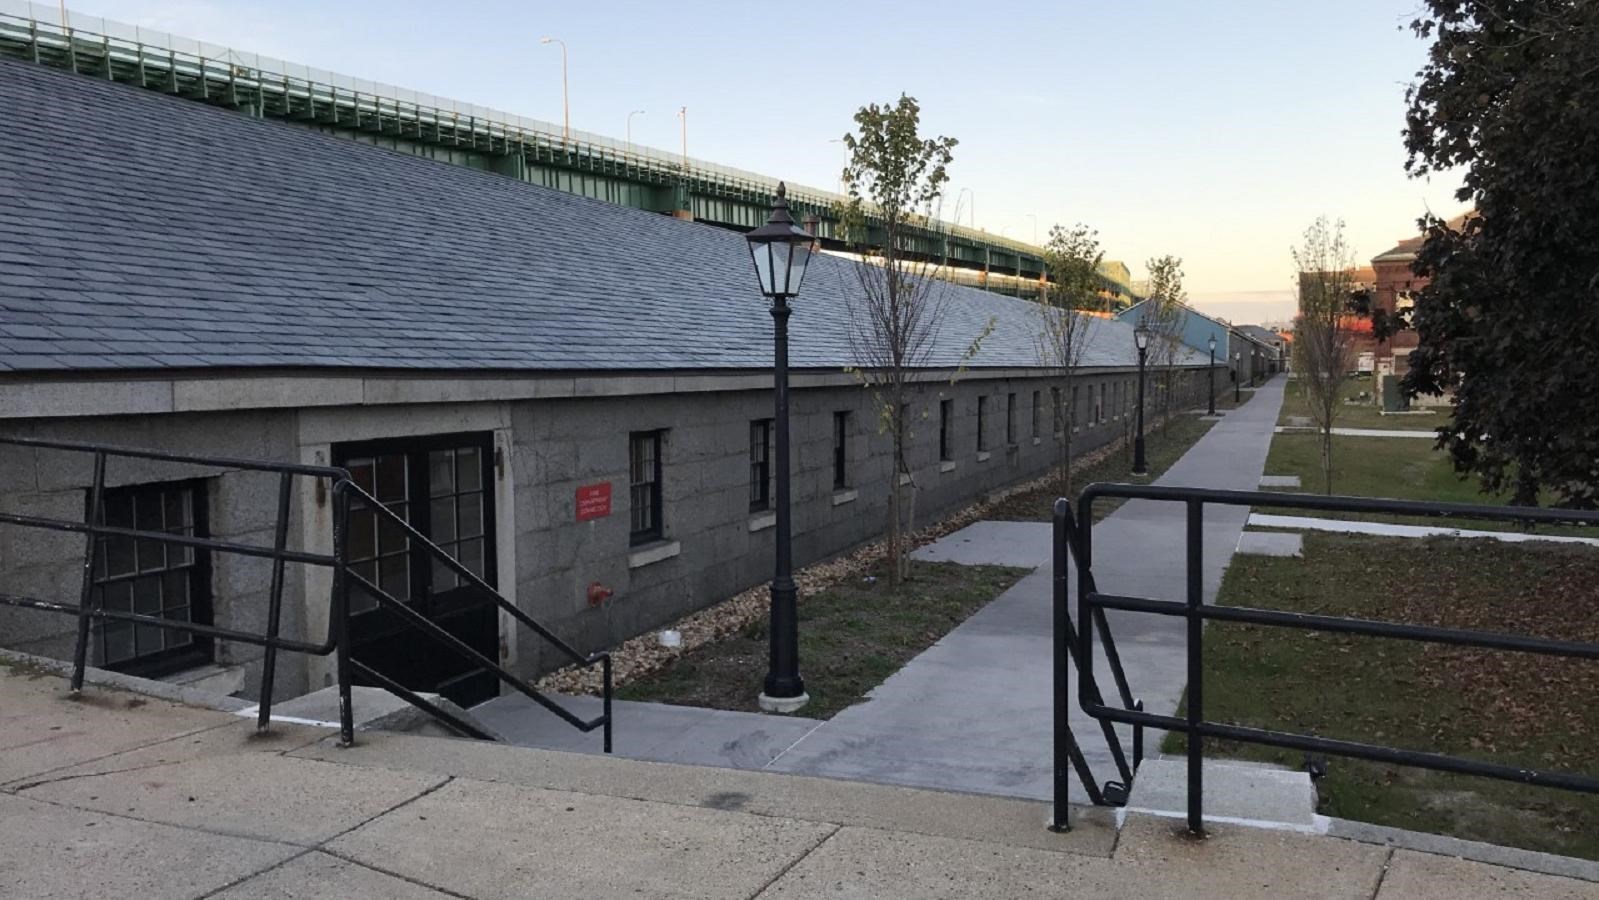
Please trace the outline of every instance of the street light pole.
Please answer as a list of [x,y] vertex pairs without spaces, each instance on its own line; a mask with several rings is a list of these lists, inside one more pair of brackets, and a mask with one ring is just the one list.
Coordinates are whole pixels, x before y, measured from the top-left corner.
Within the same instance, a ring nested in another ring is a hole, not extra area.
[[631,121],[633,116],[639,114],[643,114],[645,110],[634,110],[629,112],[626,118],[626,147],[628,155],[631,156]]
[[562,63],[563,111],[563,140],[570,142],[570,128],[567,62],[567,47],[562,39],[550,37],[543,37],[539,43],[544,44],[556,43],[561,47]]
[[1150,330],[1145,322],[1141,319],[1134,332],[1135,341],[1138,357],[1138,382],[1137,413],[1134,452],[1133,474],[1137,476],[1147,475],[1147,467],[1144,430],[1146,360]]
[[1208,370],[1209,380],[1208,403],[1208,415],[1216,416],[1214,383],[1215,377],[1215,356],[1216,340],[1213,334],[1208,338],[1209,358],[1209,366]]
[[789,300],[797,295],[816,239],[794,223],[787,206],[785,186],[780,182],[768,223],[746,234],[763,294],[770,299],[774,326],[775,526],[775,570],[770,589],[769,668],[758,703],[767,712],[791,713],[803,708],[809,700],[799,669],[797,622],[797,588],[792,577],[788,349]]
[[1235,405],[1240,402],[1241,361],[1241,352],[1235,352],[1233,378],[1235,389]]

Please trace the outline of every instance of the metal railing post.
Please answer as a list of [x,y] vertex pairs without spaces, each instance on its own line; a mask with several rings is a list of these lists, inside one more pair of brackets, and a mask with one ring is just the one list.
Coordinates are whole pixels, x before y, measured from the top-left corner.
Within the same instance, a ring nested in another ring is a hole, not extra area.
[[1188,831],[1195,836],[1203,835],[1203,737],[1198,730],[1203,718],[1203,598],[1202,573],[1203,544],[1202,537],[1202,501],[1193,497],[1187,501],[1187,652],[1188,684],[1186,712],[1189,729],[1187,735],[1187,749]]
[[267,625],[268,642],[264,648],[262,675],[258,706],[258,731],[266,731],[270,725],[270,716],[275,684],[275,673],[278,649],[276,642],[280,634],[280,628],[285,562],[281,554],[286,548],[292,484],[292,474],[284,471],[280,476],[277,518],[274,537],[274,556],[271,576]]
[[1074,739],[1069,724],[1069,663],[1068,628],[1070,624],[1066,581],[1068,565],[1067,528],[1069,501],[1060,497],[1054,504],[1052,534],[1053,571],[1052,576],[1053,646],[1053,784],[1054,798],[1050,831],[1063,832],[1071,830],[1069,804],[1070,762]]
[[612,754],[613,746],[612,700],[613,696],[612,660],[608,652],[602,659],[602,688],[603,692],[602,701],[604,721],[603,730],[603,753]]
[[99,544],[99,530],[103,516],[103,507],[106,455],[102,450],[94,453],[93,478],[86,524],[88,528],[84,558],[77,632],[74,646],[73,671],[70,682],[70,692],[75,695],[81,692],[84,683],[88,653],[88,645],[93,615],[93,598],[94,566]]
[[350,496],[347,490],[339,490],[340,484],[335,484],[332,489],[334,513],[333,530],[334,552],[334,593],[333,627],[336,631],[335,659],[338,690],[341,746],[350,748],[354,743],[353,711],[351,695],[352,673],[349,642],[350,578],[347,569],[348,562],[346,550]]

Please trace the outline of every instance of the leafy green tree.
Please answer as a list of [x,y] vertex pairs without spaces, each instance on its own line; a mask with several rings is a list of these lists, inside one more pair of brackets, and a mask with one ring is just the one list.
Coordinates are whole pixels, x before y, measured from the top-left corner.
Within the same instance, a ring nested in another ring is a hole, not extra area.
[[1072,423],[1076,421],[1074,381],[1077,369],[1090,342],[1094,318],[1083,312],[1100,307],[1099,290],[1103,281],[1098,270],[1104,256],[1096,232],[1080,223],[1068,228],[1058,225],[1052,228],[1043,254],[1049,281],[1038,308],[1040,318],[1039,354],[1042,365],[1057,370],[1064,409],[1056,412],[1063,417],[1063,440],[1059,441],[1058,478],[1062,496],[1071,496]]
[[[925,138],[921,135],[917,100],[902,94],[896,103],[863,105],[855,115],[856,131],[842,137],[850,157],[841,177],[849,200],[838,214],[859,255],[856,271],[859,289],[852,302],[850,336],[855,370],[873,400],[880,428],[890,434],[892,445],[888,549],[890,582],[897,585],[908,573],[908,557],[904,552],[905,533],[914,522],[915,483],[905,453],[909,435],[912,387],[928,364],[937,338],[947,294],[946,283],[933,277],[935,262],[910,251],[911,226],[932,221],[931,212],[942,193],[956,140],[948,137]],[[866,241],[867,229],[875,232],[876,241]]]
[[1152,332],[1145,363],[1156,371],[1163,426],[1169,422],[1172,412],[1178,361],[1181,355],[1181,331],[1187,295],[1183,283],[1182,259],[1170,254],[1146,261],[1150,287],[1142,322]]
[[1295,321],[1294,368],[1319,435],[1320,457],[1326,494],[1333,490],[1333,428],[1342,404],[1342,388],[1354,366],[1354,334],[1346,325],[1354,291],[1355,254],[1345,241],[1343,221],[1331,222],[1325,216],[1317,218],[1306,230],[1302,244],[1291,251],[1298,275],[1298,314]]
[[1418,293],[1409,322],[1419,337],[1402,387],[1411,395],[1453,392],[1453,418],[1438,434],[1459,472],[1477,474],[1485,491],[1512,490],[1515,503],[1534,504],[1545,492],[1561,505],[1586,509],[1599,505],[1599,364],[1599,191],[1594,186],[1599,142],[1599,4],[1590,0],[1428,0],[1412,28],[1419,37],[1432,40],[1427,61],[1408,93],[1407,170],[1418,177],[1446,170],[1464,171],[1459,200],[1473,202],[1476,211],[1457,228],[1431,215],[1422,220],[1425,239],[1413,269],[1431,282]]

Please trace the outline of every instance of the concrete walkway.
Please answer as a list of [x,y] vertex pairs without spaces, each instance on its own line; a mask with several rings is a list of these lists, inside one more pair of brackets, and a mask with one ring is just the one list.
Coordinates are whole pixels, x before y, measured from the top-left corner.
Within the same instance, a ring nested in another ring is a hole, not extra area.
[[220,898],[336,897],[343,900],[558,897],[615,898],[919,898],[1065,896],[1109,898],[1310,898],[1406,900],[1439,896],[1599,900],[1598,867],[1581,861],[1519,853],[1496,865],[1362,841],[1217,824],[1204,842],[1180,836],[1169,821],[1132,815],[1119,830],[1107,810],[1083,810],[1068,835],[1046,831],[1044,805],[1025,801],[725,769],[650,763],[431,737],[363,732],[356,748],[337,748],[330,729],[285,725],[264,737],[234,715],[91,687],[81,699],[68,699],[62,678],[0,672],[0,898]]
[[1247,521],[1249,525],[1262,528],[1327,531],[1338,533],[1410,538],[1447,537],[1469,539],[1482,539],[1514,543],[1537,542],[1569,543],[1599,546],[1599,538],[1519,532],[1478,530],[1351,520],[1339,520],[1307,516],[1296,516],[1252,513]]
[[[1038,567],[1026,577],[875,689],[866,702],[847,709],[810,732],[769,765],[775,771],[1041,799],[1051,796],[1052,764],[1050,525],[1035,523],[981,522],[916,551],[919,559]],[[1185,597],[1185,525],[1181,505],[1136,500],[1125,504],[1094,527],[1095,573],[1102,590],[1178,601]],[[1226,416],[1158,480],[1159,484],[1252,490],[1258,485],[1282,400],[1284,381],[1280,376]],[[1112,613],[1111,623],[1134,692],[1151,712],[1174,712],[1185,684],[1184,625],[1166,617]],[[1246,509],[1217,507],[1206,509],[1204,584],[1206,602],[1212,601],[1248,515]],[[1073,707],[1072,726],[1100,783],[1118,777],[1098,725]],[[1100,685],[1109,695],[1114,685],[1099,656]],[[1156,751],[1159,735],[1149,735],[1148,750]]]
[[[1435,429],[1376,429],[1341,427],[1334,427],[1331,432],[1336,436],[1399,438],[1416,438],[1436,440],[1437,434]],[[1277,433],[1300,434],[1318,434],[1318,430],[1312,427],[1290,426],[1278,426],[1273,430]]]

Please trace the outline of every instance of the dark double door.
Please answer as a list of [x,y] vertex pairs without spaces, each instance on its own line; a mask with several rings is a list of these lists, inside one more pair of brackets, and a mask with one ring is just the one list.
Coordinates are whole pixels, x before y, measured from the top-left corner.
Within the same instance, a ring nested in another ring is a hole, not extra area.
[[[349,470],[353,481],[492,587],[495,583],[492,436],[486,432],[340,445],[334,454],[338,464]],[[356,503],[350,510],[348,553],[350,569],[490,659],[499,659],[498,611],[491,599],[473,587],[401,529]],[[351,595],[351,656],[411,690],[436,692],[465,707],[497,696],[498,680],[456,650],[411,625],[359,589]]]

